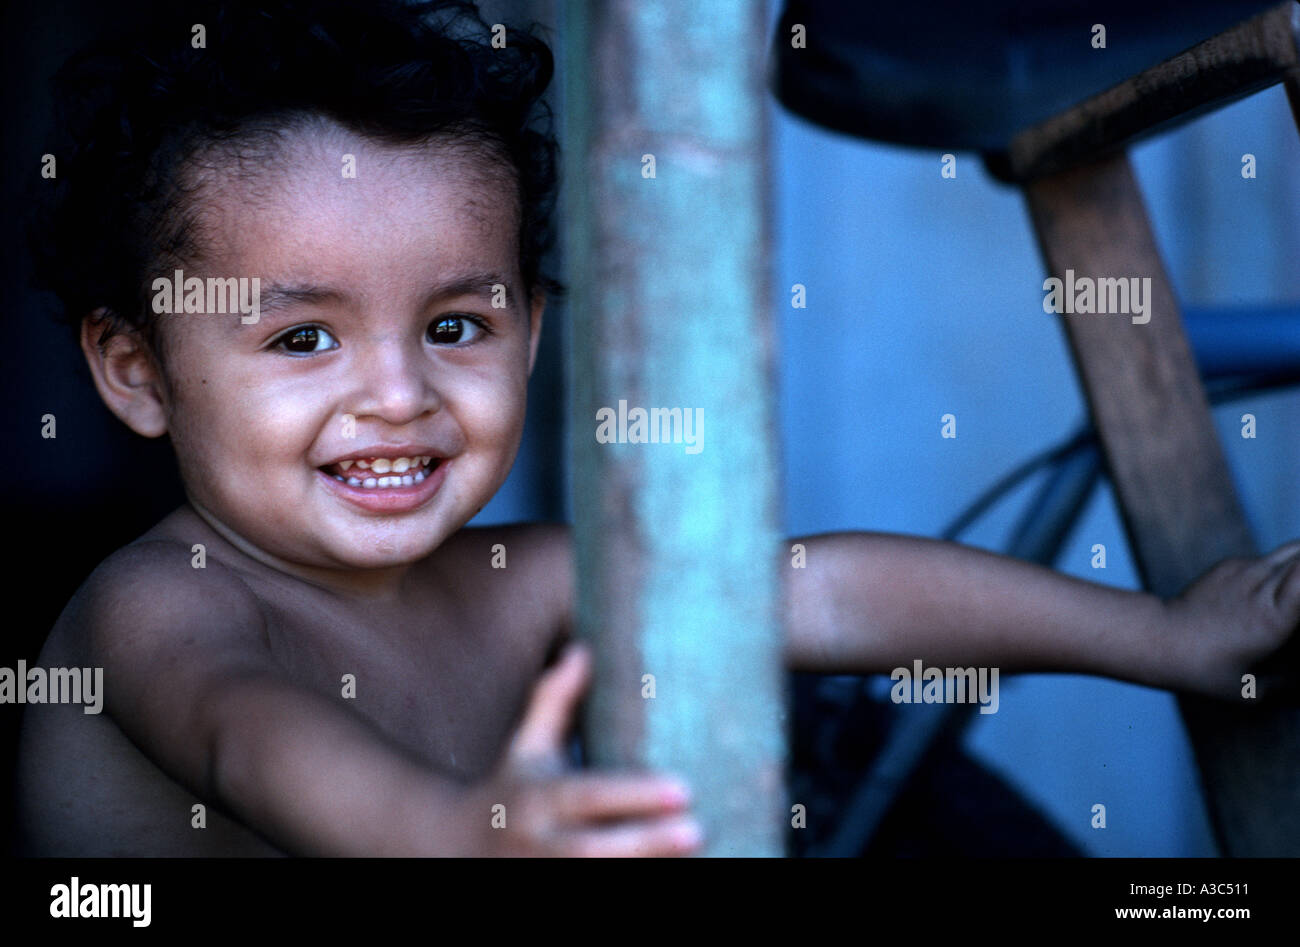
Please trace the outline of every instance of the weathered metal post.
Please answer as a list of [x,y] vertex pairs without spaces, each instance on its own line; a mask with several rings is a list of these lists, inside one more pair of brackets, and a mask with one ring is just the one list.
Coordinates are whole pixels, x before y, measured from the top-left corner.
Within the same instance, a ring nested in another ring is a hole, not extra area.
[[569,0],[561,27],[565,125],[566,256],[571,286],[571,435],[580,635],[595,643],[595,682],[584,720],[588,753],[595,764],[643,767],[681,774],[692,788],[710,855],[781,855],[788,817],[783,787],[786,720],[767,267],[770,224],[767,211],[764,4],[732,0],[701,7],[690,0],[598,3]]

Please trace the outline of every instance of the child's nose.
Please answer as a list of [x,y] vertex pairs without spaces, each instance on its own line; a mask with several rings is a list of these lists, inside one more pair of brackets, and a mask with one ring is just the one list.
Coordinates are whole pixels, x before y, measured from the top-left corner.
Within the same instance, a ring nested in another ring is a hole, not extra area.
[[394,424],[405,423],[426,413],[439,410],[442,403],[428,360],[422,351],[393,339],[380,339],[365,348],[355,367],[362,397],[354,410],[359,414],[375,416]]

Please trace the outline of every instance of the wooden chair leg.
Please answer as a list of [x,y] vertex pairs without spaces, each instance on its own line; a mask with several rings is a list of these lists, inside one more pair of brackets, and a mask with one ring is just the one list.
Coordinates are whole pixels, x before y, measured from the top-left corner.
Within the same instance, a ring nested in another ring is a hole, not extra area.
[[[1220,445],[1172,291],[1126,154],[1121,152],[1094,162],[1026,182],[1025,191],[1041,250],[1052,276],[1064,278],[1068,269],[1078,278],[1150,277],[1149,320],[1142,324],[1125,314],[1076,313],[1060,315],[1117,495],[1126,532],[1146,588],[1170,597],[1223,557],[1255,554],[1255,548]],[[1180,708],[1198,760],[1211,817],[1223,853],[1232,856],[1300,856],[1300,711],[1262,709],[1243,699],[1242,705],[1179,697]]]

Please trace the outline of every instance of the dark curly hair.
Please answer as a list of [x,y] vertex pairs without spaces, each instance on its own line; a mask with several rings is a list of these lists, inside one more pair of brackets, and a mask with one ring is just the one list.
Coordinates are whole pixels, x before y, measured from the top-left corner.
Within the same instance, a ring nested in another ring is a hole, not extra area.
[[[94,44],[71,58],[55,76],[57,176],[39,189],[43,193],[30,226],[36,285],[54,292],[62,304],[61,320],[74,327],[100,306],[110,314],[99,344],[124,326],[140,331],[160,359],[155,319],[148,304],[147,277],[191,256],[200,245],[193,194],[186,172],[201,157],[224,147],[245,154],[306,119],[323,116],[369,138],[394,146],[444,140],[513,172],[519,223],[519,255],[526,299],[537,289],[562,296],[564,285],[540,272],[541,259],[554,240],[552,219],[558,185],[558,152],[551,110],[541,98],[554,73],[552,51],[533,31],[506,29],[504,48],[492,47],[492,29],[466,0],[271,0],[202,0],[162,5],[144,30]],[[207,48],[192,48],[191,25],[204,24]]]

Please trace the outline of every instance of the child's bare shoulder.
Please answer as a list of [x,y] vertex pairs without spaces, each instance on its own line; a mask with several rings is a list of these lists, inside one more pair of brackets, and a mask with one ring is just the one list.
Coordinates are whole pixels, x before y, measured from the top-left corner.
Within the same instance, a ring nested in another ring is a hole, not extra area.
[[47,640],[46,650],[65,652],[88,666],[104,668],[106,713],[139,745],[161,762],[193,772],[194,760],[173,760],[175,732],[201,730],[202,697],[227,682],[251,675],[283,676],[270,646],[263,605],[236,571],[210,555],[200,559],[192,547],[169,539],[145,537],[117,551],[101,563],[83,585]]
[[267,854],[274,849],[228,816],[213,809],[205,833],[193,833],[188,817],[168,818],[167,813],[187,814],[207,790],[204,696],[238,675],[274,672],[258,601],[233,571],[209,558],[202,569],[195,568],[192,549],[177,542],[154,539],[135,542],[106,558],[83,584],[52,630],[39,658],[43,666],[82,666],[101,669],[103,714],[83,715],[79,709],[48,705],[24,716],[23,751],[19,765],[20,804],[28,827],[24,845],[34,854],[113,855]]
[[449,538],[438,552],[440,567],[456,574],[465,582],[465,588],[482,600],[515,610],[540,608],[545,610],[559,637],[567,637],[571,625],[574,590],[572,551],[569,527],[565,524],[545,523],[519,523],[505,525],[465,528]]
[[167,538],[143,538],[117,551],[104,560],[84,583],[69,609],[77,620],[59,623],[81,629],[85,648],[118,652],[124,647],[157,638],[159,643],[183,640],[191,647],[227,647],[239,643],[255,646],[266,643],[262,606],[247,583],[232,569],[198,549]]

